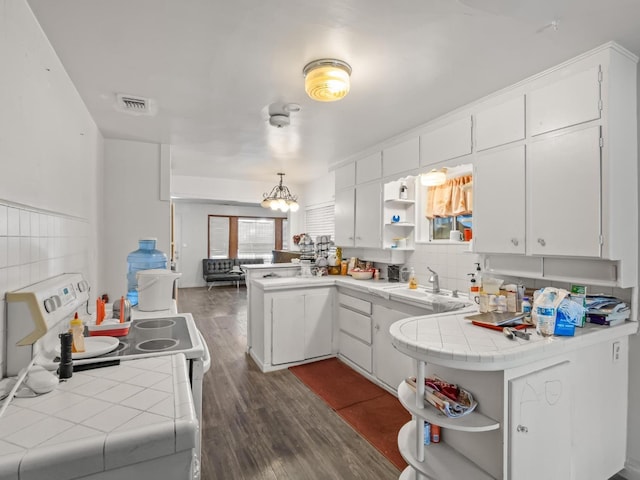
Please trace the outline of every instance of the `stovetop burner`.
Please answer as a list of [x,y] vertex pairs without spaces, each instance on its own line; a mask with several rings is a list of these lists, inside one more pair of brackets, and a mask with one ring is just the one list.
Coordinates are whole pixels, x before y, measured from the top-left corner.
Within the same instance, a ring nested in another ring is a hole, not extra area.
[[172,327],[176,325],[176,320],[169,318],[158,318],[160,319],[155,319],[141,320],[134,323],[134,328],[143,329],[150,329],[167,328]]
[[179,344],[178,340],[171,338],[159,338],[145,341],[137,345],[136,347],[138,350],[150,352],[163,351],[169,350]]

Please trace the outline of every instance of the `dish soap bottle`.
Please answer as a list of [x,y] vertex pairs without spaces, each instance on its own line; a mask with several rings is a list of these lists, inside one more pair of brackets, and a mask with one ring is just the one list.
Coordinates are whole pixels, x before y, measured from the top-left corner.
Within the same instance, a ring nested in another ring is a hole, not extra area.
[[69,331],[72,335],[72,352],[85,352],[84,337],[84,328],[82,320],[80,320],[76,311],[74,318],[70,322],[70,329]]
[[418,285],[417,279],[415,273],[413,266],[410,271],[409,280],[409,288],[412,289],[417,289]]
[[408,198],[408,188],[406,182],[402,181],[400,185],[399,196],[400,199],[405,200]]
[[467,274],[471,276],[469,288],[469,299],[479,304],[479,300],[480,288],[477,283],[475,276],[477,274],[473,273],[472,273]]

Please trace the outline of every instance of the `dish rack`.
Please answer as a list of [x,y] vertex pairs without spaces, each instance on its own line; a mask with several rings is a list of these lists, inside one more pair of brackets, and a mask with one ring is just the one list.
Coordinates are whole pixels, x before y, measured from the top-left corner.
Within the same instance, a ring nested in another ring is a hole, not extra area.
[[300,258],[302,260],[315,260],[315,248],[314,243],[312,239],[309,235],[303,234],[298,245],[301,253]]

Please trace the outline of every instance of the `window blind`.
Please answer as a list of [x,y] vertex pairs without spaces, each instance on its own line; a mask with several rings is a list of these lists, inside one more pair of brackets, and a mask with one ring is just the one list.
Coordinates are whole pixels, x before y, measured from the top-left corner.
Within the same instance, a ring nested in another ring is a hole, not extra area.
[[228,217],[217,217],[209,216],[209,258],[213,259],[218,258],[227,258],[229,254],[229,221]]
[[332,240],[335,232],[335,205],[332,203],[327,205],[308,207],[305,211],[305,233],[311,236],[315,243],[317,236],[324,235],[331,235]]
[[260,219],[240,218],[238,221],[238,258],[264,258],[266,262],[272,258],[272,251],[275,247],[275,223],[273,219]]

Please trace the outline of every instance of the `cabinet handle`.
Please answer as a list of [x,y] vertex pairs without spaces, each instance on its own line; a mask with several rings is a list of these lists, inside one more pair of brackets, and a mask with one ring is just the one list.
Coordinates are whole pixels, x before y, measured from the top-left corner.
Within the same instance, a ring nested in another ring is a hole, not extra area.
[[517,424],[517,432],[526,433],[528,433],[528,427],[519,424],[518,426]]
[[519,243],[517,238],[513,238],[512,237],[511,242],[514,246],[518,246]]
[[538,238],[537,241],[541,246],[545,246],[546,244],[545,240],[542,238]]

